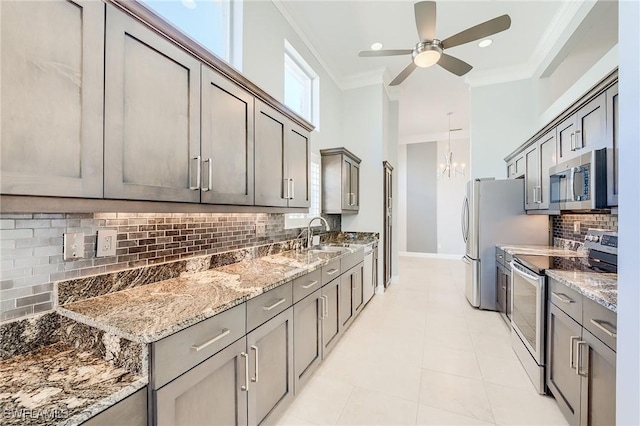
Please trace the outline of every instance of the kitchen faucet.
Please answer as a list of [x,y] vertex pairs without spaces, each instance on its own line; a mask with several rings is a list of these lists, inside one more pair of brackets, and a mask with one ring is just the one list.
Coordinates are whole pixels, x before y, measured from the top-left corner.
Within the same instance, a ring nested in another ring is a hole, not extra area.
[[312,240],[313,234],[312,236],[311,224],[314,220],[319,219],[324,222],[326,231],[329,232],[330,228],[328,223],[325,218],[324,218],[320,216],[317,216],[313,218],[308,222],[307,231],[307,248],[311,247]]

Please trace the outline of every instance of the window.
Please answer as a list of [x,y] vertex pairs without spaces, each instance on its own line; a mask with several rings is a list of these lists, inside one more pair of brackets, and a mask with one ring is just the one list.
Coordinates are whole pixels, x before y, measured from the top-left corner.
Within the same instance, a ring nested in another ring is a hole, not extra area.
[[[306,227],[310,219],[321,214],[321,169],[320,156],[313,153],[311,155],[311,168],[310,172],[311,176],[310,185],[310,208],[308,214],[300,213],[295,213],[285,214],[285,229],[300,228]],[[314,223],[315,226],[320,226],[322,222]]]
[[318,131],[319,125],[319,79],[317,75],[313,70],[291,45],[285,39],[284,68],[284,102],[288,107],[313,124]]
[[178,29],[198,43],[238,69],[241,69],[241,38],[242,4],[241,0],[141,0],[143,4],[150,8],[167,20]]

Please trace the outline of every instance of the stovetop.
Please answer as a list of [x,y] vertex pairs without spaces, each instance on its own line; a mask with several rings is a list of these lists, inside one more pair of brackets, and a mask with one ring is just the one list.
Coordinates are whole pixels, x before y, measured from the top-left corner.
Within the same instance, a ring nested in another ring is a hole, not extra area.
[[601,272],[590,266],[586,257],[582,256],[569,257],[542,255],[514,255],[514,259],[521,264],[539,275],[543,275],[547,269],[552,269],[570,271],[584,271]]

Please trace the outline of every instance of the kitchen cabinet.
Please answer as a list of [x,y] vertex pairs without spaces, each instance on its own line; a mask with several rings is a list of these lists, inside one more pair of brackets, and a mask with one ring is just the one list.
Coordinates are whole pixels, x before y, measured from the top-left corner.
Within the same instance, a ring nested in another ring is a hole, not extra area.
[[339,292],[340,302],[340,322],[345,329],[352,323],[356,316],[361,310],[363,306],[363,275],[364,263],[362,262],[344,273],[340,278]]
[[525,172],[526,163],[524,155],[520,154],[507,163],[507,178],[520,178],[524,176]]
[[322,194],[323,212],[330,214],[354,214],[359,212],[359,185],[360,177],[359,170],[361,160],[351,152],[344,148],[335,148],[320,151],[322,159]]
[[606,98],[606,134],[607,156],[607,179],[608,183],[607,206],[618,206],[619,171],[619,148],[618,133],[619,125],[618,116],[619,112],[618,107],[618,82],[607,89],[605,94]]
[[200,61],[133,18],[107,4],[105,55],[106,59],[105,82],[105,198],[161,201],[200,202],[200,179],[201,160],[200,143]]
[[103,197],[103,141],[104,51],[104,25],[105,3],[81,0],[67,1],[57,0],[46,2],[12,1],[0,3],[0,25],[2,29],[1,61],[3,65],[1,82],[2,104],[0,128],[0,190],[1,194],[96,198]]
[[147,388],[144,387],[133,394],[83,423],[82,426],[110,426],[114,425],[125,426],[147,426]]
[[550,203],[550,191],[549,168],[556,165],[557,146],[556,145],[556,129],[552,129],[544,135],[529,148],[525,152],[524,156],[526,165],[525,178],[525,210],[548,210]]
[[188,426],[198,424],[247,425],[247,395],[252,389],[253,383],[249,383],[248,358],[246,338],[243,337],[155,392],[157,426],[167,425]]
[[254,97],[243,89],[208,67],[202,66],[201,166],[201,203],[217,204],[254,205]]
[[309,178],[310,148],[308,132],[293,123],[281,113],[260,101],[256,101],[255,114],[255,204],[261,206],[284,207],[309,207],[310,203],[309,186]]
[[322,335],[323,359],[328,355],[338,341],[343,331],[343,325],[340,316],[340,308],[342,304],[340,289],[341,279],[338,277],[322,287],[322,296],[325,300],[325,315],[323,319]]
[[606,118],[605,95],[606,94],[602,93],[581,107],[572,115],[563,121],[558,127],[558,163],[564,162],[577,156],[588,150],[594,150],[606,147]]
[[377,283],[377,244],[369,252],[365,252],[364,257],[362,276],[363,284],[363,303],[365,304],[373,297]]
[[547,333],[547,385],[554,396],[563,414],[570,425],[604,425],[615,424],[616,328],[616,314],[606,308],[549,278],[550,285]]
[[294,341],[295,393],[298,394],[317,368],[322,360],[322,324],[325,312],[325,299],[323,299],[321,288],[317,290],[294,305]]

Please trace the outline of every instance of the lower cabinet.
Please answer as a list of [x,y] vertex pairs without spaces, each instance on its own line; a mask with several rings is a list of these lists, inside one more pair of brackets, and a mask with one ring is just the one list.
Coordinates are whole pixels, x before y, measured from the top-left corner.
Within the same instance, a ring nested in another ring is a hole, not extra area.
[[133,394],[83,423],[82,426],[110,426],[114,425],[125,426],[147,426],[147,387],[144,387]]
[[[547,360],[547,384],[569,424],[582,426],[611,425],[616,423],[615,413],[616,397],[616,352],[588,330],[594,322],[603,323],[589,317],[586,310],[580,312],[580,321],[584,322],[584,326],[553,303],[549,302]],[[615,338],[615,324],[607,323],[608,336]],[[603,316],[612,315],[605,308],[601,307]]]
[[341,279],[338,277],[324,286],[321,292],[325,302],[325,313],[322,326],[322,338],[323,360],[333,348],[339,339],[343,327],[340,318],[340,308],[341,302],[340,291]]
[[295,384],[294,388],[296,393],[303,387],[322,361],[322,350],[323,346],[322,341],[323,321],[326,303],[322,296],[322,290],[319,289],[294,305],[294,358]]

